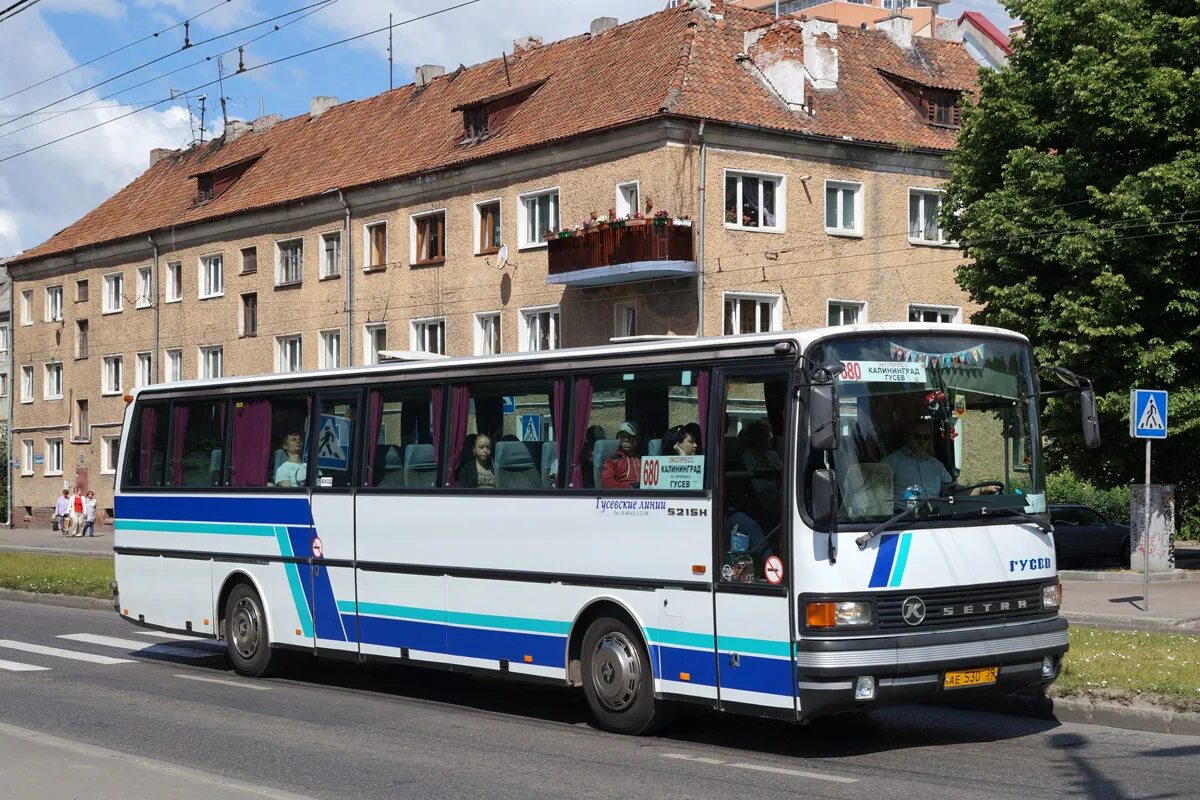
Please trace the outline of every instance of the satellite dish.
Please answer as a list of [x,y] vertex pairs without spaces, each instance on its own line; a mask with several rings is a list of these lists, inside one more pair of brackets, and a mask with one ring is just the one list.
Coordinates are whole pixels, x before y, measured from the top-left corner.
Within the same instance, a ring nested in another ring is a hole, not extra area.
[[495,265],[497,269],[502,269],[508,264],[508,250],[507,245],[502,244],[499,248]]

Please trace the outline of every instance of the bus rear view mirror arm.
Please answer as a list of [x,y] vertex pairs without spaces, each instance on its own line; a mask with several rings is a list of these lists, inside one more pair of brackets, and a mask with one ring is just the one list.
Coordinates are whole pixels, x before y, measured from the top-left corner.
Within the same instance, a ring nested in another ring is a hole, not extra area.
[[1042,398],[1079,393],[1081,430],[1085,446],[1089,449],[1097,448],[1101,443],[1101,438],[1096,407],[1095,391],[1092,383],[1089,379],[1061,366],[1056,366],[1051,369],[1055,375],[1067,388],[1058,389],[1042,392]]

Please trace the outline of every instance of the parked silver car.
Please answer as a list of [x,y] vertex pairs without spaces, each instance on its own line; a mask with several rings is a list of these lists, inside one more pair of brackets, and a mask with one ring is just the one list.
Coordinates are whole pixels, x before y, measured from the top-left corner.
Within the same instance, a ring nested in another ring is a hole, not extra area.
[[1065,561],[1091,559],[1114,560],[1127,566],[1129,562],[1131,535],[1129,526],[1109,519],[1093,508],[1080,504],[1051,504],[1049,509],[1054,531],[1056,555],[1060,565]]

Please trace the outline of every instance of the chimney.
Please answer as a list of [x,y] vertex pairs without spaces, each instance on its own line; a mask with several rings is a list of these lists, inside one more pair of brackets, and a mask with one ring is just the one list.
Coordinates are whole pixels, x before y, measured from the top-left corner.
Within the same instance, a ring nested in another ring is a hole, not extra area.
[[596,37],[613,28],[619,23],[616,17],[599,17],[591,21],[590,28],[590,37]]
[[319,117],[327,111],[338,104],[338,98],[334,96],[314,96],[310,102],[310,118],[315,119]]
[[251,130],[251,125],[245,121],[233,119],[226,124],[223,134],[224,139],[226,143],[234,141]]
[[540,36],[528,35],[520,38],[514,41],[514,55],[519,57],[542,46],[542,40]]
[[912,18],[897,14],[875,23],[877,29],[883,31],[892,43],[902,50],[909,50],[913,48],[912,35]]
[[415,74],[416,75],[415,82],[418,89],[423,88],[431,83],[434,78],[445,74],[445,70],[444,66],[427,64],[416,67]]
[[153,167],[162,158],[175,152],[175,150],[168,148],[154,148],[150,150],[149,159],[149,167]]
[[830,43],[837,40],[838,31],[836,23],[817,19],[803,20],[786,16],[770,24],[746,32],[743,39],[744,49],[743,57],[749,60],[767,83],[792,110],[802,111],[805,103],[805,81],[817,89],[836,89],[838,77],[838,52]]
[[259,117],[251,123],[251,130],[256,133],[260,133],[265,131],[282,121],[281,115],[275,114],[270,114]]

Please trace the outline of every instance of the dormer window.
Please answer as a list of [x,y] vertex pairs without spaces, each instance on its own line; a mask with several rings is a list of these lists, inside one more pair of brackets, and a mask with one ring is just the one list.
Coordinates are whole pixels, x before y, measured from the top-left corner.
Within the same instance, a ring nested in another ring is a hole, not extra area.
[[258,153],[253,155],[208,171],[190,176],[196,178],[197,184],[196,204],[202,204],[214,200],[230,189],[243,174],[261,157],[262,153]]
[[518,108],[521,104],[531,96],[544,84],[546,80],[541,80],[511,88],[503,92],[460,105],[451,110],[463,112],[464,138],[461,143],[466,144],[477,142],[497,133],[507,120]]
[[927,87],[916,82],[891,73],[883,72],[884,76],[898,93],[918,112],[926,123],[934,126],[956,128],[961,127],[961,92],[949,89]]

